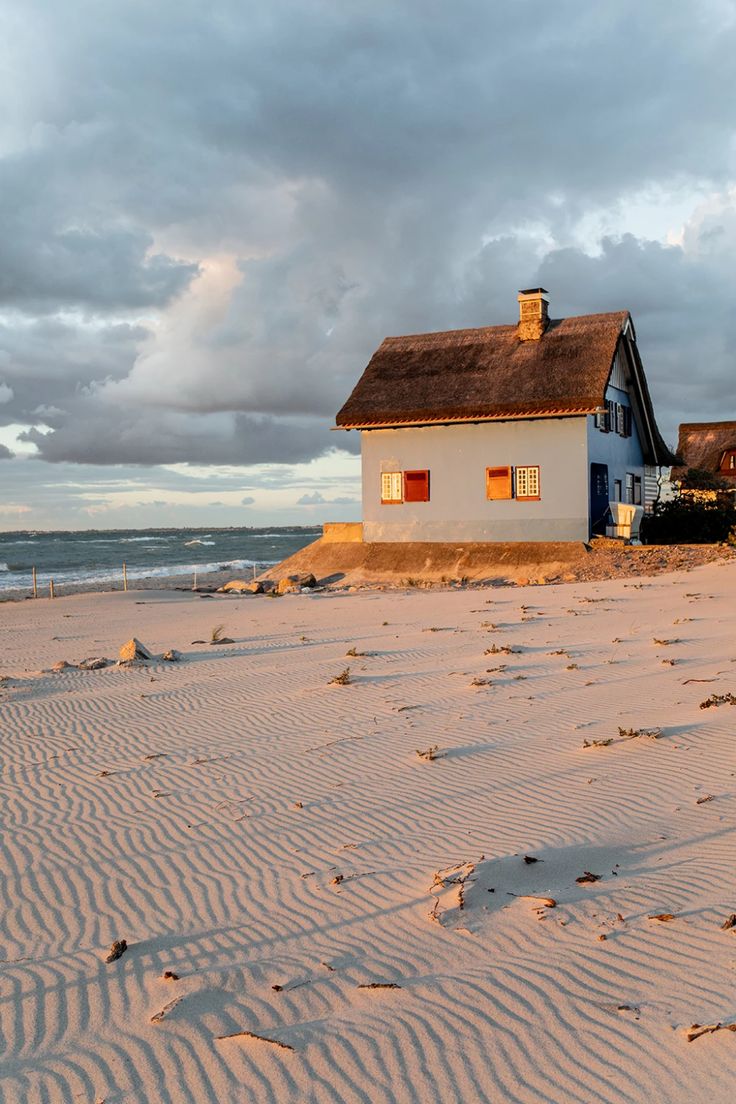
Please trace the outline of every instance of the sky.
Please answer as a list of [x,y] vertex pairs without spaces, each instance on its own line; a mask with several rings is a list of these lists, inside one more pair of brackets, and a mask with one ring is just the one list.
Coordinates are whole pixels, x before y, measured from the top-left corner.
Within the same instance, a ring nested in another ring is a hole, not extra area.
[[0,529],[290,524],[359,519],[359,435],[332,431],[335,415],[385,335],[514,322],[518,288],[542,285],[550,291],[551,316],[630,309],[660,425],[671,444],[681,420],[736,419],[736,103],[732,81],[736,41],[736,0],[556,0],[444,0],[209,0],[0,0]]

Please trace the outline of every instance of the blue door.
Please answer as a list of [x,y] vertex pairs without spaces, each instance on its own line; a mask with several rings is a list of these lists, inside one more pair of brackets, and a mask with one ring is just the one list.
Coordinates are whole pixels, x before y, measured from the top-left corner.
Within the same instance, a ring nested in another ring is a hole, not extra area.
[[592,534],[605,535],[609,509],[609,489],[608,466],[600,463],[591,463],[590,470],[590,528]]

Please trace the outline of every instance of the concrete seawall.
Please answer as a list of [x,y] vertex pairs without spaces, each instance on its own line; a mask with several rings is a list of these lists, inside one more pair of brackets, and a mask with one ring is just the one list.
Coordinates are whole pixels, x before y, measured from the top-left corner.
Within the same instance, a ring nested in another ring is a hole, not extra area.
[[568,573],[589,554],[583,542],[508,542],[447,543],[435,542],[362,542],[356,532],[360,526],[345,526],[347,539],[340,534],[338,525],[326,527],[325,535],[268,571],[268,577],[273,579],[292,574],[314,573],[320,583],[346,584],[379,583],[393,584],[442,582],[458,579],[491,582],[539,581]]

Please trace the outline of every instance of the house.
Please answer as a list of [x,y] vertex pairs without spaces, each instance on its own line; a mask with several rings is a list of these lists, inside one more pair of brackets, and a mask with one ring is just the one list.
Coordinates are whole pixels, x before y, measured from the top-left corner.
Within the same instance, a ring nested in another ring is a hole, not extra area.
[[554,320],[548,317],[548,293],[541,287],[520,292],[518,324],[386,338],[378,348],[336,419],[336,428],[362,432],[363,540],[373,542],[581,541],[606,530],[610,500],[650,506],[657,493],[657,470],[674,461],[658,430],[629,312],[623,311]]
[[707,473],[736,489],[736,421],[725,422],[684,423],[679,426],[678,459],[682,461],[672,471],[672,481],[677,482],[688,469],[696,469]]

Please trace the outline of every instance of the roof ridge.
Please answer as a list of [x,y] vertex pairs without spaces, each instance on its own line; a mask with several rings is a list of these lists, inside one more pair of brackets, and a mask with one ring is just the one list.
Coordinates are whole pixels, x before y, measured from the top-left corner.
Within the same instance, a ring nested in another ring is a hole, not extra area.
[[[459,337],[463,335],[478,335],[516,331],[518,323],[501,323],[487,326],[467,327],[445,330],[420,332],[408,334],[389,335],[384,338],[382,344],[443,338]],[[556,329],[566,322],[597,321],[620,319],[629,316],[629,310],[622,309],[617,311],[603,312],[572,316],[556,319],[550,318],[548,328]]]
[[680,423],[679,429],[697,429],[731,427],[736,428],[736,420],[725,420],[721,421],[701,422]]

